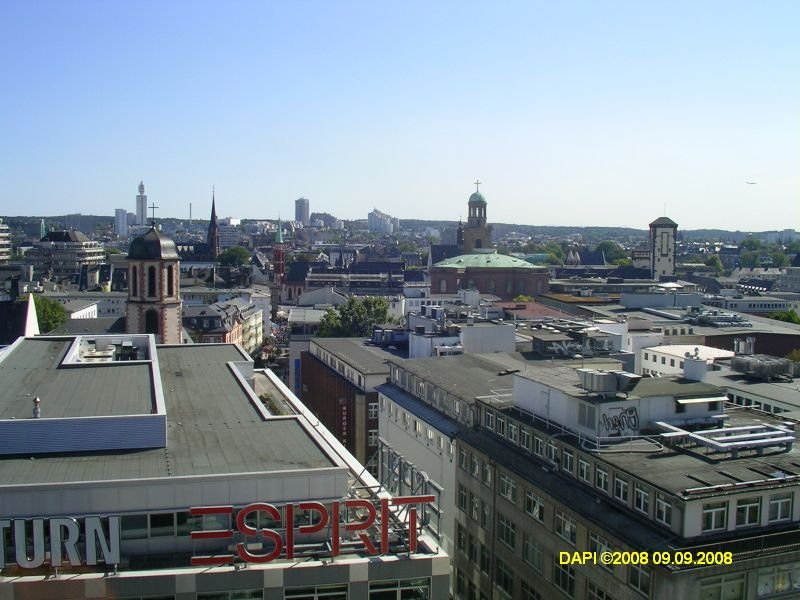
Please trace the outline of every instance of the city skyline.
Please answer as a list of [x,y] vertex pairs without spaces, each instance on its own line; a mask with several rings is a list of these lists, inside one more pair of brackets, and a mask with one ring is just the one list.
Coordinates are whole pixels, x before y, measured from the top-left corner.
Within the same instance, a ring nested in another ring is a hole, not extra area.
[[477,177],[488,204],[488,221],[537,225],[645,227],[653,218],[667,214],[684,229],[712,228],[749,231],[799,228],[800,82],[786,75],[800,68],[800,45],[791,29],[800,13],[797,3],[710,2],[701,4],[578,3],[556,6],[538,2],[489,7],[475,3],[384,6],[356,2],[278,5],[243,3],[223,8],[209,3],[113,5],[8,2],[0,6],[0,17],[16,26],[0,42],[10,87],[0,100],[7,152],[0,169],[8,199],[6,214],[113,214],[115,207],[133,211],[137,184],[143,179],[162,216],[181,218],[206,218],[215,186],[219,214],[249,219],[294,215],[295,199],[309,197],[313,212],[327,212],[344,219],[363,219],[375,207],[401,219],[454,220],[466,218],[465,204]]

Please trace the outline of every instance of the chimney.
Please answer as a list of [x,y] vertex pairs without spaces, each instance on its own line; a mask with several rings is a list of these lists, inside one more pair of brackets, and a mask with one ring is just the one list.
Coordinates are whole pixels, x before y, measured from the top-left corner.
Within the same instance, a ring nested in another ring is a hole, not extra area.
[[34,406],[32,414],[32,418],[37,419],[41,417],[41,410],[40,405],[41,401],[39,397],[37,395],[33,400],[33,404]]

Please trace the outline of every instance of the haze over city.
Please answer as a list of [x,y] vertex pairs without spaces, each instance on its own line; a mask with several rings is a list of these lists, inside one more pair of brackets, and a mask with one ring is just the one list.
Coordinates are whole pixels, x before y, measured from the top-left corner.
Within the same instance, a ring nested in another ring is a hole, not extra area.
[[375,207],[404,219],[458,219],[478,177],[493,222],[552,225],[644,227],[657,216],[667,213],[685,228],[758,230],[800,228],[800,117],[800,42],[795,32],[800,10],[798,2],[586,2],[442,3],[292,2],[189,3],[3,2],[0,11],[6,30],[0,42],[6,86],[0,100],[4,150],[0,170],[5,192],[4,214],[111,214],[114,207],[130,207],[141,179],[164,217],[187,217],[192,202],[196,217],[207,217],[214,184],[219,214],[244,218],[291,217],[295,198],[310,197],[313,210],[330,212],[343,219],[362,218]]

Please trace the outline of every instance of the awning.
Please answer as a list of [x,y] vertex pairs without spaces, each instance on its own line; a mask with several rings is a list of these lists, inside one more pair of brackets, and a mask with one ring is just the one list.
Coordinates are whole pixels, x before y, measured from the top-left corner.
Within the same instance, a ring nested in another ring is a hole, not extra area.
[[724,402],[729,400],[726,396],[718,396],[716,397],[692,398],[683,398],[677,399],[678,404],[695,404],[713,402]]

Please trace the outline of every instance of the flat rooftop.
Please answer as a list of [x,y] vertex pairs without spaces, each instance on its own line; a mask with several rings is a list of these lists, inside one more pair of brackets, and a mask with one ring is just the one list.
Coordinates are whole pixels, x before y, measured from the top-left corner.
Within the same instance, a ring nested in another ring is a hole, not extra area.
[[366,375],[388,373],[389,369],[388,360],[393,359],[401,359],[401,355],[384,347],[374,345],[368,342],[363,338],[313,338],[313,344],[330,353],[348,364],[359,372]]
[[[255,404],[257,397],[250,393],[229,363],[250,360],[234,344],[157,347],[157,357],[167,412],[167,447],[144,450],[39,455],[33,460],[29,457],[0,457],[0,481],[5,485],[163,478],[325,468],[341,466],[320,447],[300,417],[264,417]],[[126,397],[132,393],[127,388],[141,389],[150,386],[147,372],[129,365],[121,368],[84,366],[72,369],[78,380],[58,387],[51,382],[53,367],[70,342],[30,339],[3,361],[16,377],[18,389],[23,383],[40,390],[58,389],[64,404],[77,406],[88,413],[92,407],[101,414],[107,413],[108,395]],[[45,368],[13,372],[14,367],[28,362]],[[102,371],[114,373],[115,377],[98,382],[97,377]],[[25,419],[30,417],[31,402],[23,401]],[[0,392],[0,398],[16,397],[5,389]],[[42,401],[43,413],[55,402]],[[0,370],[0,376],[6,381],[6,373]]]
[[734,393],[738,391],[750,395],[756,395],[768,400],[774,400],[793,405],[800,409],[800,379],[767,381],[747,377],[743,374],[729,369],[723,369],[719,371],[709,371],[705,377],[706,381]]
[[0,362],[0,419],[27,419],[32,417],[33,398],[38,396],[41,401],[42,418],[84,417],[110,415],[150,414],[155,401],[153,374],[149,362],[125,362],[79,367],[61,365],[75,338],[66,338],[26,338]]
[[[800,450],[786,451],[778,447],[764,448],[763,454],[759,456],[755,451],[742,450],[736,459],[730,454],[708,452],[704,446],[680,446],[668,448],[660,443],[658,434],[653,434],[649,451],[642,440],[616,445],[608,452],[600,452],[599,456],[614,467],[647,481],[660,488],[678,495],[687,496],[687,490],[697,490],[722,485],[729,486],[739,483],[762,481],[777,486],[788,484],[787,477],[800,476]],[[725,428],[761,425],[766,423],[783,424],[785,420],[772,418],[766,413],[744,409],[726,409],[727,418]],[[630,452],[625,452],[626,446],[630,447]],[[710,489],[706,493],[711,494],[715,491]]]

